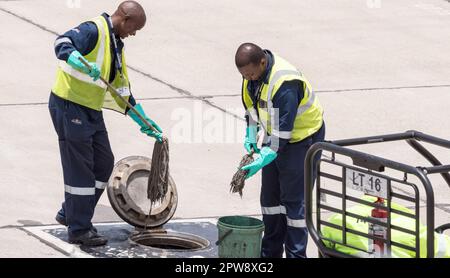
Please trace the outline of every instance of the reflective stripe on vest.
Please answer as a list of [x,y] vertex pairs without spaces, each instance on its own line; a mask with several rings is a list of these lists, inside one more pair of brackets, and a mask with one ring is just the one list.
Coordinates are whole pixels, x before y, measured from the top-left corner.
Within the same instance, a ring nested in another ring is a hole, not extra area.
[[[257,105],[259,116],[258,121],[266,132],[272,137],[272,141],[278,141],[278,138],[287,139],[292,143],[300,141],[313,134],[321,128],[323,120],[323,110],[309,83],[299,71],[285,60],[274,54],[274,63],[268,85],[264,84],[261,93],[261,97]],[[290,131],[279,131],[279,120],[278,109],[273,108],[273,103],[272,101],[278,90],[285,81],[290,81],[297,80],[302,81],[304,95],[298,107],[293,129]],[[243,97],[243,101],[248,113],[252,117],[256,113],[253,102],[247,89],[248,81],[244,79],[242,91]],[[261,108],[261,103],[267,104]]]
[[[94,81],[90,76],[77,70],[73,68],[64,61],[60,61],[59,65],[62,70],[68,74],[86,83],[92,84],[102,88],[106,88],[107,86],[101,82],[101,80]],[[107,32],[101,28],[102,24],[100,19],[98,17],[92,20],[96,23],[99,30],[98,35],[98,39],[100,43],[95,60],[98,68],[101,69],[104,63],[105,55],[105,48],[106,38]]]
[[281,131],[274,129],[272,129],[272,135],[273,135],[280,138],[285,139],[291,139],[292,137],[292,131]]
[[[113,80],[112,85],[118,92],[118,93],[128,101],[131,94],[129,86],[128,76],[125,57],[124,50],[122,50],[122,56],[123,74],[122,72],[123,80],[119,72],[120,71],[116,71],[115,79]],[[114,110],[125,114],[127,107],[125,103],[118,97],[111,93],[110,94],[109,89],[105,95],[103,107],[105,108]]]
[[97,81],[93,81],[93,79],[88,75],[84,73],[78,71],[73,68],[63,61],[60,61],[60,62],[59,66],[61,70],[70,75],[83,82],[92,84],[105,89],[106,85],[99,79]]

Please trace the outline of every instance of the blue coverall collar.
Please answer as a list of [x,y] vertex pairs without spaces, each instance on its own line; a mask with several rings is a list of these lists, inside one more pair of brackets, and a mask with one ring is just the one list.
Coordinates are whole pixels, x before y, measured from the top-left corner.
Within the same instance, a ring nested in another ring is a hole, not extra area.
[[273,65],[273,54],[268,50],[264,50],[265,55],[267,62],[266,68],[265,71],[261,77],[259,81],[258,79],[259,82],[262,81],[266,84],[268,84],[269,80],[269,79]]
[[105,12],[106,13],[102,13],[102,15],[106,20],[108,23],[108,27],[111,32],[113,31],[113,27],[114,27],[113,25],[111,16]]

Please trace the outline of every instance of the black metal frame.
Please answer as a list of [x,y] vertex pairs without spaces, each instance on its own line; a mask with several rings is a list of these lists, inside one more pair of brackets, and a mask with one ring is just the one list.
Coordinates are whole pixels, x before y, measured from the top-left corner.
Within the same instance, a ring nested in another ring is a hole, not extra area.
[[[322,240],[333,241],[323,237],[320,233],[321,225],[329,226],[342,231],[343,242],[335,242],[335,243],[357,249],[353,246],[346,245],[346,234],[351,233],[365,237],[375,239],[373,236],[346,228],[346,217],[343,217],[342,227],[320,219],[320,210],[323,209],[359,219],[382,226],[387,227],[387,237],[384,241],[387,246],[388,256],[392,245],[416,252],[416,257],[420,257],[419,222],[419,193],[417,185],[407,182],[408,175],[416,176],[424,189],[426,199],[427,257],[434,257],[434,236],[435,226],[434,195],[432,184],[426,175],[439,173],[450,187],[450,164],[444,165],[423,146],[418,141],[425,142],[450,149],[450,141],[432,136],[416,131],[400,133],[316,143],[308,150],[305,160],[305,219],[308,230],[319,251],[320,256],[327,257],[352,257],[351,255],[345,254],[325,246]],[[346,167],[360,171],[368,168],[368,173],[388,179],[387,207],[346,195],[345,174]],[[426,158],[434,166],[428,167],[417,167],[408,165],[347,148],[349,146],[395,141],[406,140],[408,144]],[[373,218],[367,218],[352,214],[346,211],[346,200],[369,206],[381,208],[388,211],[388,220],[386,224]],[[399,230],[416,236],[416,247],[414,248],[391,241],[391,230]],[[390,217],[391,212],[416,219],[415,231],[408,230],[391,224]],[[413,202],[415,206],[415,215],[391,209],[391,201],[393,197]],[[320,199],[320,193],[329,194],[342,199],[342,210],[321,204]],[[342,193],[331,191],[320,187],[321,178],[333,179],[342,182]],[[319,171],[321,163],[328,163],[343,167],[343,178]],[[393,192],[390,181],[409,186],[415,191],[415,198]],[[385,167],[399,171],[404,173],[404,180],[395,179],[375,172],[383,172]],[[313,190],[315,177],[317,177],[316,201],[317,217],[317,229],[314,225],[312,213],[313,209]],[[335,154],[351,157],[354,166],[343,164],[335,160]],[[320,159],[314,166],[314,159],[320,151],[328,151],[332,153],[332,159]],[[450,227],[450,223],[437,227],[436,231],[441,233]]]

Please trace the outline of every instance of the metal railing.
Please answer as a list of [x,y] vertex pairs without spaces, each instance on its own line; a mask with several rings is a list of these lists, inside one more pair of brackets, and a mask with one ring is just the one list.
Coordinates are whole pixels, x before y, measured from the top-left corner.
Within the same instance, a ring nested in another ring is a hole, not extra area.
[[[308,150],[305,160],[305,218],[307,227],[312,238],[319,250],[320,255],[326,257],[354,257],[338,251],[325,245],[323,241],[326,241],[367,253],[369,250],[361,250],[347,242],[347,235],[351,234],[374,240],[382,241],[387,247],[386,257],[390,257],[392,246],[415,252],[416,257],[420,257],[420,207],[419,188],[424,189],[426,204],[425,210],[426,218],[426,251],[427,257],[434,257],[435,206],[433,187],[427,175],[439,173],[450,187],[450,165],[444,165],[422,145],[418,141],[424,142],[450,149],[450,141],[414,131],[408,131],[403,133],[358,138],[316,143]],[[398,162],[348,148],[350,146],[396,141],[405,140],[415,150],[425,157],[433,165],[430,167],[417,167]],[[386,204],[372,203],[347,193],[348,182],[346,178],[346,172],[358,173],[376,178],[385,182],[386,191],[383,196],[375,194],[371,196],[384,197]],[[368,233],[362,233],[347,226],[347,216],[372,224],[378,225],[386,229],[386,238],[375,237]],[[354,203],[380,209],[387,211],[387,221],[383,222],[371,217],[365,217],[348,211],[347,202]],[[415,220],[415,230],[406,229],[392,224],[391,218],[392,213]],[[392,240],[392,231],[398,231],[415,236],[415,247],[409,246]],[[415,210],[414,214],[392,208],[391,203],[392,198],[400,199],[406,202],[411,202]],[[323,219],[321,213],[322,209],[328,211],[342,215],[342,225],[337,225]],[[341,232],[341,242],[323,236],[321,232],[323,226],[328,226]],[[321,194],[333,196],[342,200],[339,209],[321,201]],[[341,192],[327,189],[321,186],[322,179],[330,179],[341,184]],[[386,174],[381,174],[386,168],[398,171],[403,173],[403,179],[393,178]],[[342,168],[339,175],[328,173],[322,169],[326,164]],[[408,187],[415,194],[409,195],[393,190],[392,182],[401,187]],[[315,205],[317,226],[314,225],[313,212],[313,198],[314,184],[316,184],[316,200]],[[323,151],[331,152],[331,158],[316,159],[316,166],[313,159]],[[336,155],[348,157],[352,159],[352,165],[337,161]],[[440,233],[449,228],[450,224],[445,224],[435,229]],[[417,178],[419,187],[415,184],[410,182],[412,176]]]

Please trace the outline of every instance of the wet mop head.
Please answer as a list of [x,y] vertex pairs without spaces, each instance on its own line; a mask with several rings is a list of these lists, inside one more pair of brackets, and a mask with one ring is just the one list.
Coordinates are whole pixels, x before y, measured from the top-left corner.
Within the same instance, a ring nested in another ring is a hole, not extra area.
[[156,202],[162,202],[168,190],[169,176],[169,144],[167,138],[163,137],[162,142],[156,141],[153,151],[150,173],[147,190],[148,198],[152,204]]
[[239,165],[238,171],[235,173],[232,179],[230,186],[230,192],[234,193],[238,192],[242,199],[242,191],[244,187],[245,183],[245,178],[248,172],[248,170],[241,170],[242,167],[251,163],[254,161],[253,157],[253,153],[251,154],[246,154],[242,159]]

